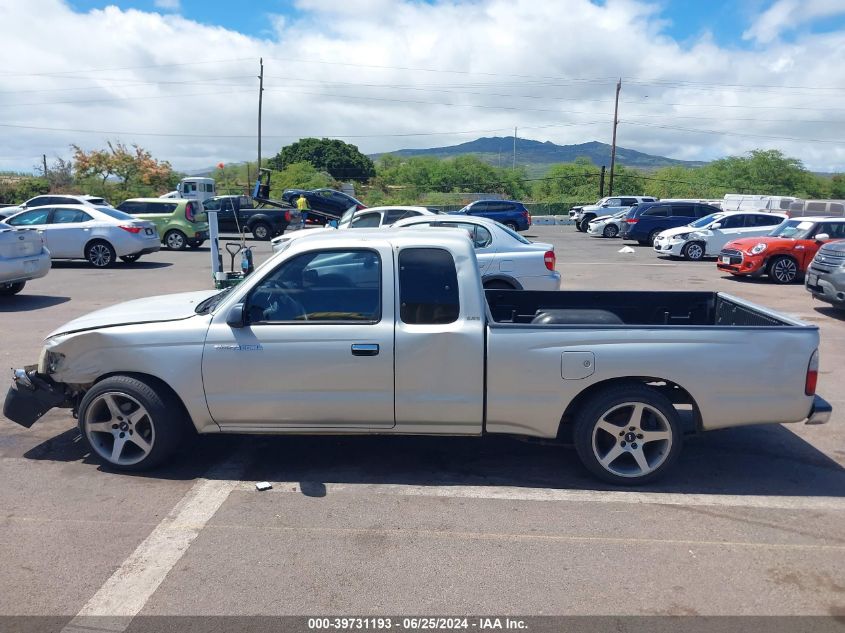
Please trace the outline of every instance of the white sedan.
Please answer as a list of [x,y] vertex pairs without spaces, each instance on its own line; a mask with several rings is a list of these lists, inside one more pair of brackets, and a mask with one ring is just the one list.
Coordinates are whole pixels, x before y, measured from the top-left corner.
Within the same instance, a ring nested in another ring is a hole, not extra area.
[[553,245],[544,243],[534,243],[500,223],[485,218],[470,216],[431,215],[405,219],[395,223],[392,227],[437,227],[460,228],[468,231],[474,245],[484,287],[490,289],[559,290],[562,275],[555,270],[556,258]]
[[593,237],[600,237],[613,238],[618,237],[621,231],[621,225],[625,220],[628,212],[627,208],[615,214],[601,216],[588,223],[587,234]]
[[391,226],[396,222],[403,219],[426,215],[437,215],[426,207],[412,206],[383,206],[362,209],[352,208],[344,213],[338,224],[338,229],[353,228],[375,228]]
[[705,257],[716,257],[727,242],[745,237],[754,237],[768,235],[774,227],[788,218],[785,214],[780,213],[736,211],[710,214],[687,225],[662,231],[655,239],[653,247],[657,254],[683,258],[693,261],[698,261]]
[[0,296],[9,296],[19,293],[24,287],[27,281],[45,276],[49,272],[51,265],[50,253],[45,246],[43,235],[37,230],[17,229],[0,221]]
[[118,257],[127,262],[134,262],[143,254],[159,251],[161,245],[156,228],[152,222],[139,220],[128,214],[110,207],[95,207],[83,205],[61,205],[40,207],[23,211],[7,219],[5,223],[17,227],[35,228],[42,231],[52,259],[85,259],[93,266],[101,268],[113,265]]

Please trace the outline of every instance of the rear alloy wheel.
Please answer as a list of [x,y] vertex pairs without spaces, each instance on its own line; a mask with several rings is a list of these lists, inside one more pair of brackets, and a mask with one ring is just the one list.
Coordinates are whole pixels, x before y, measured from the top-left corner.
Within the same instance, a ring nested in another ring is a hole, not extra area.
[[263,222],[258,222],[251,227],[251,231],[255,239],[263,241],[269,240],[271,237],[271,229],[269,225]]
[[637,485],[652,481],[663,475],[673,464],[681,450],[682,438],[678,413],[670,401],[660,393],[644,385],[631,384],[610,387],[594,395],[579,411],[575,421],[575,443],[578,454],[585,466],[598,477],[614,484]]
[[614,238],[618,236],[619,231],[618,227],[614,224],[609,224],[605,226],[603,232],[603,236],[607,238]]
[[704,245],[700,242],[690,242],[684,246],[682,253],[685,259],[692,261],[699,261],[704,257],[705,251]]
[[116,258],[116,253],[114,249],[108,242],[102,241],[93,241],[86,247],[85,256],[89,263],[93,266],[99,268],[104,268],[112,266],[115,262]]
[[21,292],[25,286],[26,281],[20,281],[18,282],[6,283],[0,284],[0,296],[10,296],[15,295]]
[[79,428],[84,439],[93,453],[108,466],[119,470],[136,471],[151,468],[159,464],[173,452],[181,439],[184,422],[181,406],[172,396],[159,393],[144,381],[128,376],[113,376],[98,383],[85,394],[79,407]]
[[165,245],[171,250],[186,250],[188,241],[186,235],[180,231],[175,229],[167,232],[164,238]]
[[768,274],[771,280],[779,284],[786,284],[793,283],[798,278],[799,272],[797,262],[792,258],[788,256],[778,256],[771,260],[768,267]]
[[506,222],[505,225],[513,231],[518,231],[518,226],[516,223],[512,222]]
[[128,255],[122,256],[120,258],[121,260],[126,263],[130,263],[130,264],[135,262],[142,256],[139,254],[130,254],[132,255]]

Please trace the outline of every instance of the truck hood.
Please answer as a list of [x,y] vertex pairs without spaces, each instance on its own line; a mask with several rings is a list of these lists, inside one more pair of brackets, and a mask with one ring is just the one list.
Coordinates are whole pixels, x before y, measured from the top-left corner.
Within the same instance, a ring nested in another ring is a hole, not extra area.
[[194,316],[196,305],[205,299],[218,293],[215,289],[157,296],[129,301],[86,314],[61,326],[49,334],[48,338],[57,335],[124,325],[180,320]]

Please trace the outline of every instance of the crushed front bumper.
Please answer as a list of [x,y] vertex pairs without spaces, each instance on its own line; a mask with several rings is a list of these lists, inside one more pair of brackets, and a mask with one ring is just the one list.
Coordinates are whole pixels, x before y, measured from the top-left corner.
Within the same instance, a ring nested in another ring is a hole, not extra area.
[[3,415],[10,420],[24,427],[29,428],[41,417],[51,409],[63,405],[69,406],[68,394],[64,386],[56,383],[48,377],[38,374],[35,366],[29,366],[25,368],[13,370],[13,380],[6,397],[3,408]]
[[824,424],[828,422],[832,413],[832,406],[819,395],[815,395],[812,407],[808,416],[805,422],[805,424],[811,425]]

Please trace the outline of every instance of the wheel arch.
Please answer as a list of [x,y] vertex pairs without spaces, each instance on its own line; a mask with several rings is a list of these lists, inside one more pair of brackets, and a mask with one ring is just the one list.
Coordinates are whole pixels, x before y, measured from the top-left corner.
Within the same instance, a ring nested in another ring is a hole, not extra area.
[[498,274],[482,275],[482,285],[483,285],[489,282],[498,281],[506,283],[512,286],[516,290],[522,290],[524,289],[520,282],[515,278],[508,275],[497,273]]
[[184,430],[196,434],[197,430],[194,424],[191,416],[183,400],[173,388],[164,380],[154,375],[148,373],[131,371],[112,371],[98,377],[85,391],[106,379],[118,376],[124,376],[137,379],[152,385],[166,393],[174,399],[179,405],[183,414],[182,419],[184,422]]
[[689,391],[682,386],[665,378],[649,376],[631,376],[611,378],[593,384],[583,389],[567,406],[560,420],[557,436],[559,440],[571,441],[572,435],[574,418],[582,406],[594,395],[609,387],[632,385],[649,387],[669,398],[673,404],[690,405],[692,409],[692,421],[682,420],[685,434],[699,433],[703,430],[700,410],[696,401]]

